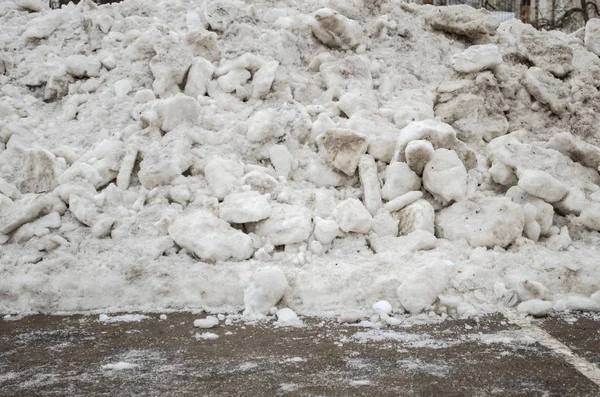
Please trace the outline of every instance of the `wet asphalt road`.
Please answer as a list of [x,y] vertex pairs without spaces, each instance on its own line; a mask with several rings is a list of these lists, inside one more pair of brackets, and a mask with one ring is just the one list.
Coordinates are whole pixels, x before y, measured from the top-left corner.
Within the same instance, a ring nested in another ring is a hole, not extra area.
[[[521,328],[500,315],[464,320],[447,320],[437,324],[418,324],[376,328],[336,323],[332,320],[304,319],[307,325],[300,328],[275,328],[272,323],[251,325],[240,322],[204,330],[193,327],[193,320],[203,316],[186,313],[172,313],[164,321],[156,314],[147,314],[148,318],[138,322],[105,323],[98,320],[98,316],[30,316],[20,319],[0,320],[0,396],[343,396],[600,396],[600,387],[580,373],[559,354],[541,345]],[[533,320],[535,324],[569,347],[574,353],[595,364],[600,364],[600,316],[580,314]],[[118,363],[130,367],[119,370],[111,366]]]

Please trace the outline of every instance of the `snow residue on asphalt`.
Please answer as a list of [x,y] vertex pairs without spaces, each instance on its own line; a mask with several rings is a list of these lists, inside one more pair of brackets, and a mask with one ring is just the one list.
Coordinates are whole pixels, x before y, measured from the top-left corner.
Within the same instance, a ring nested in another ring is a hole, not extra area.
[[522,331],[518,330],[519,331],[502,331],[495,333],[487,334],[475,334],[469,335],[469,339],[481,342],[485,344],[497,344],[520,345],[530,345],[538,342],[533,337]]
[[600,121],[600,94],[596,86],[600,69],[600,35],[595,22],[572,34],[539,31],[514,19],[500,23],[491,13],[463,6],[431,7],[395,1],[308,0],[299,2],[220,0],[129,0],[101,7],[88,0],[51,11],[44,2],[7,0],[0,3],[0,313],[191,309],[242,312],[245,320],[259,320],[276,313],[299,324],[292,315],[370,314],[374,303],[379,322],[399,326],[398,314],[463,317],[519,305],[523,314],[544,315],[551,310],[600,310],[598,251],[600,244],[600,139],[596,129]]
[[107,370],[113,370],[117,371],[124,370],[132,369],[138,367],[139,365],[126,362],[119,362],[117,363],[112,363],[104,365],[102,365],[102,369]]
[[106,323],[139,322],[149,318],[148,316],[140,314],[129,314],[113,316],[109,316],[105,314],[100,314],[98,320],[98,321]]
[[363,332],[358,332],[352,335],[352,339],[360,343],[379,342],[392,341],[400,343],[403,347],[440,349],[450,347],[460,342],[451,341],[440,339],[435,339],[426,334],[413,334],[404,332],[400,332],[388,330],[370,330]]

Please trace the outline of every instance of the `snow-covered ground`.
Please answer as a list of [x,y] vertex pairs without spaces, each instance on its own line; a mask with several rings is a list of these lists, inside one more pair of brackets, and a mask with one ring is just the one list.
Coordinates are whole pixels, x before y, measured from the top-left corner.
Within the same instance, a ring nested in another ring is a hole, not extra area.
[[[458,6],[436,8],[383,0],[234,1],[132,0],[98,7],[88,0],[51,11],[42,0],[3,0],[0,11],[0,313],[189,309],[242,311],[249,320],[278,313],[281,325],[298,324],[296,314],[357,316],[372,313],[391,324],[400,312],[463,316],[515,305],[523,313],[542,315],[553,309],[600,310],[600,260],[600,148],[599,120],[600,20],[573,34],[539,32],[515,19],[501,23],[487,11]],[[372,308],[380,299],[389,302],[392,310]]]

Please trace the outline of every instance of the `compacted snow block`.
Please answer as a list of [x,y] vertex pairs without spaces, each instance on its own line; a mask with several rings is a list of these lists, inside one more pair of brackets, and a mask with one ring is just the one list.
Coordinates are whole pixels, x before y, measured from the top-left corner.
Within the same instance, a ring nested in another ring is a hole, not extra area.
[[219,217],[227,222],[240,224],[244,223],[255,222],[268,218],[271,213],[271,209],[268,198],[255,191],[247,191],[249,192],[232,193],[225,198],[219,209]]
[[359,42],[361,31],[360,27],[356,21],[351,20],[334,10],[327,8],[322,8],[314,13],[309,21],[309,25],[313,33],[321,42],[329,47],[345,49],[350,49],[357,46]]
[[256,224],[256,234],[265,238],[273,245],[276,246],[299,243],[307,239],[310,235],[312,231],[311,212],[306,207],[294,205],[276,203],[272,205],[271,214],[269,218]]
[[472,199],[457,202],[439,212],[435,221],[436,237],[457,240],[464,239],[473,247],[483,246],[490,247],[498,246],[505,247],[512,243],[523,234],[524,224],[524,215],[521,206],[504,197],[495,197],[479,196]]
[[249,284],[244,291],[244,303],[245,309],[243,315],[248,319],[264,318],[271,308],[275,306],[282,298],[288,286],[286,276],[280,268],[275,266],[257,268],[251,275]]
[[386,175],[385,183],[381,191],[381,194],[384,199],[389,201],[406,194],[409,192],[418,190],[421,186],[421,179],[406,163],[400,162],[394,162],[386,168],[385,177]]
[[235,186],[239,185],[239,180],[244,174],[244,166],[238,162],[215,157],[206,164],[204,171],[206,179],[214,194],[217,198],[222,199],[230,193]]
[[423,230],[433,234],[434,232],[435,212],[433,206],[427,201],[423,199],[419,199],[397,212],[397,217],[399,221],[399,235],[407,235],[418,230]]
[[397,290],[397,294],[404,309],[413,314],[417,314],[430,307],[434,304],[438,297],[448,285],[450,277],[450,271],[453,265],[452,262],[435,260],[431,263],[429,263],[415,270],[407,276]]
[[600,56],[600,19],[594,18],[589,20],[586,24],[585,29],[585,38],[584,40],[586,48],[591,52],[599,56]]
[[539,198],[549,203],[554,203],[559,201],[565,197],[569,189],[561,182],[548,173],[540,170],[526,170],[522,172],[517,172],[519,178],[518,185],[523,190],[531,195]]
[[242,232],[233,228],[226,222],[203,210],[199,210],[181,217],[174,221],[168,230],[169,235],[175,243],[193,253],[195,256],[204,261],[213,262],[230,259],[241,260],[247,259],[253,254],[254,250],[251,238]]
[[453,150],[439,149],[435,151],[432,159],[426,165],[423,172],[423,183],[425,188],[433,194],[440,197],[446,201],[458,201],[466,198],[467,190],[467,172],[463,164],[457,155]]
[[492,44],[485,44],[483,45],[475,45],[468,48],[468,49],[461,53],[454,55],[451,60],[452,67],[457,71],[463,73],[473,73],[482,71],[487,69],[491,69],[503,62],[502,56],[499,51],[497,46]]
[[434,29],[465,36],[469,38],[478,38],[482,36],[494,34],[500,23],[498,19],[488,11],[484,9],[474,9],[466,5],[457,5],[448,7],[436,7],[429,18],[429,22]]
[[372,222],[372,218],[370,214],[361,202],[357,199],[353,198],[349,198],[339,203],[335,208],[333,212],[333,217],[343,232],[367,233],[371,230]]
[[362,155],[366,153],[368,146],[368,140],[366,136],[347,129],[330,129],[317,137],[317,143],[321,156],[331,163],[334,167],[350,176],[354,175]]

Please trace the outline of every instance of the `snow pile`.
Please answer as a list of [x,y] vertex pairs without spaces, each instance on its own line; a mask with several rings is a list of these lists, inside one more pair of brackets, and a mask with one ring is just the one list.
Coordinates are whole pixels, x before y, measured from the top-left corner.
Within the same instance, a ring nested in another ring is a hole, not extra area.
[[514,19],[501,23],[488,12],[463,6],[431,7],[388,1],[328,1],[278,2],[129,0],[99,7],[87,0],[55,10],[30,2],[8,0],[0,3],[0,159],[0,312],[188,308],[243,311],[245,319],[260,319],[275,313],[281,324],[301,324],[296,314],[370,313],[371,306],[380,320],[395,325],[393,313],[466,315],[518,304],[519,311],[540,316],[552,309],[595,310],[599,305],[592,296],[600,284],[597,248],[600,244],[600,140],[597,133],[600,96],[595,84],[600,72],[598,20],[571,35],[538,31]]

